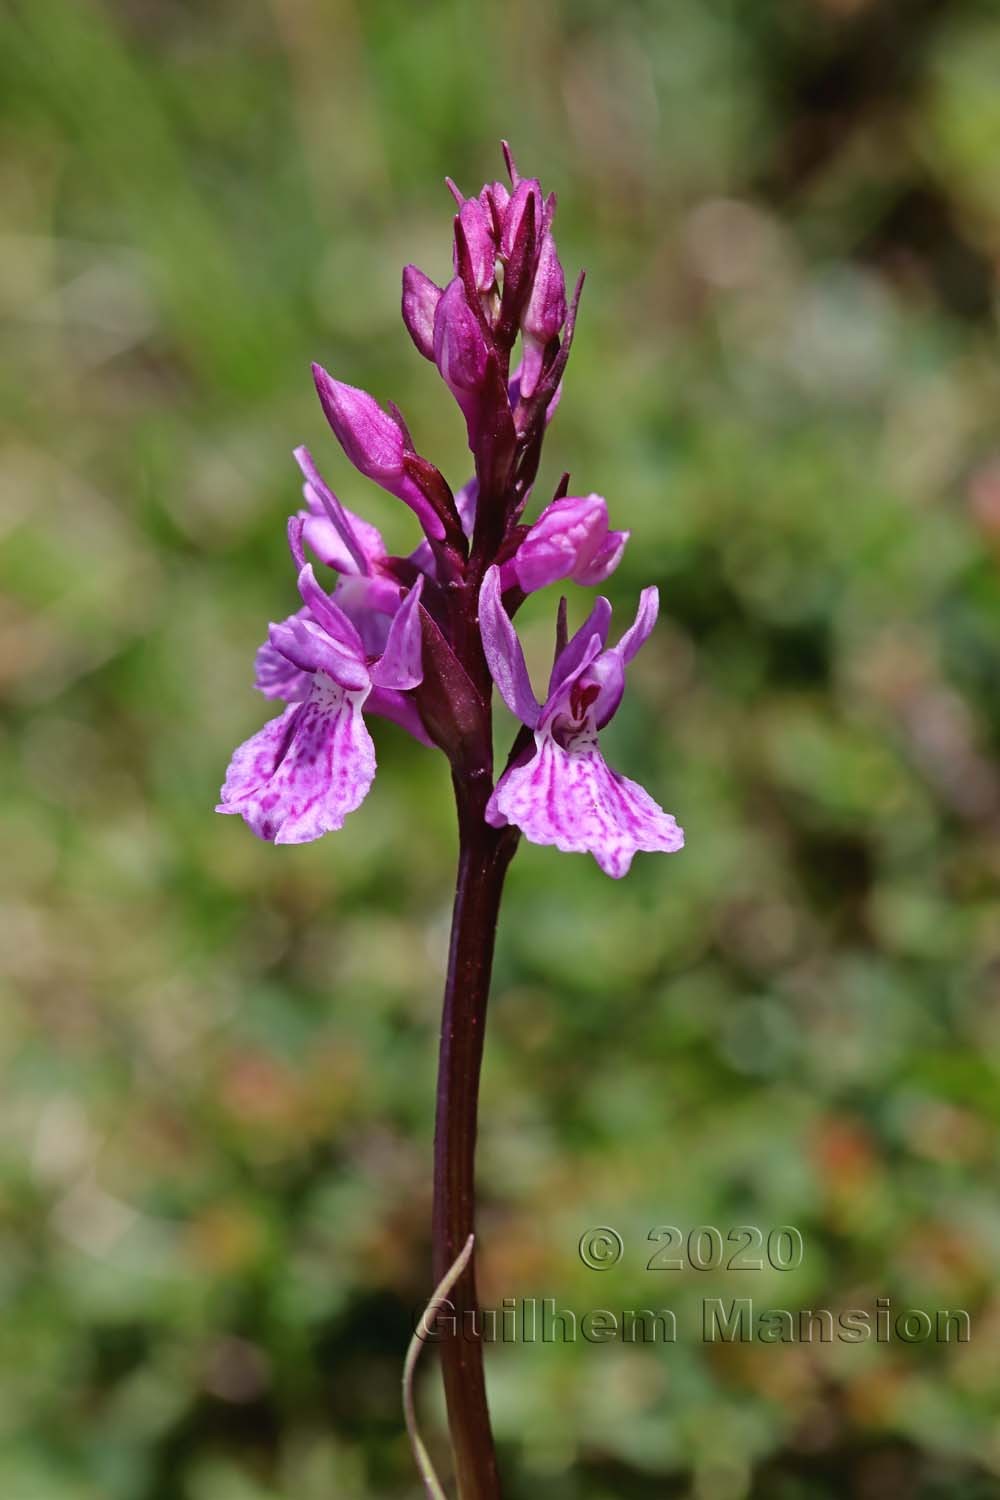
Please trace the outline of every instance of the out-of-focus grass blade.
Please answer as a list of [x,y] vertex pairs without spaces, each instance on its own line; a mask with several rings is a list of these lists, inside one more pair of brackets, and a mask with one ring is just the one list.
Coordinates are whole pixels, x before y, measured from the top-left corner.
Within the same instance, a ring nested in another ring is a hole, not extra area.
[[448,1500],[436,1475],[428,1453],[418,1430],[413,1393],[413,1380],[417,1362],[423,1346],[421,1330],[436,1312],[464,1271],[472,1255],[475,1236],[470,1234],[461,1252],[438,1286],[423,1313],[409,1345],[403,1370],[403,1405],[406,1424],[413,1454],[430,1500]]

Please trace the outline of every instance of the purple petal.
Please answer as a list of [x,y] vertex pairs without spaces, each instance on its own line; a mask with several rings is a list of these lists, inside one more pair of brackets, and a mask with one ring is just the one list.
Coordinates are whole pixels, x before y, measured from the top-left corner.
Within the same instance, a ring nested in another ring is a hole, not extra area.
[[298,573],[307,565],[303,547],[303,539],[305,523],[305,518],[299,513],[288,518],[286,532],[289,549]]
[[220,795],[220,806],[215,810],[224,812],[237,811],[236,804],[252,794],[267,783],[288,748],[303,705],[296,704],[289,707],[236,749],[231,759]]
[[593,671],[593,663],[609,654],[604,652],[601,636],[595,633],[577,653],[571,671],[562,675],[556,687],[550,692],[543,709],[538,727],[558,728],[561,740],[565,732],[579,733],[593,717],[590,711],[593,700],[601,690],[588,681]]
[[625,684],[624,662],[619,651],[615,649],[603,653],[590,667],[585,675],[587,686],[596,686],[598,690],[590,708],[591,717],[598,730],[603,728],[616,713],[623,697]]
[[598,636],[601,649],[606,642],[612,615],[612,609],[607,597],[598,596],[590,613],[584,623],[574,634],[555,660],[550,678],[548,695],[551,699],[567,681],[577,673],[581,663],[587,653],[593,659],[591,640],[594,635]]
[[410,689],[421,683],[423,674],[421,655],[421,626],[418,607],[424,581],[421,575],[409,591],[393,618],[383,654],[371,670],[371,681],[379,687],[400,690]]
[[617,713],[623,695],[625,682],[625,665],[634,657],[653,629],[658,614],[658,590],[651,586],[641,593],[635,621],[616,646],[602,655],[586,673],[588,683],[597,687],[598,691],[590,707],[591,719],[599,730]]
[[385,546],[378,529],[347,510],[326,483],[305,446],[294,449],[294,456],[306,480],[303,491],[310,513],[305,518],[305,539],[323,562],[340,572],[353,573],[366,573],[371,571],[372,564],[385,556]]
[[545,345],[526,333],[523,338],[522,349],[522,358],[517,370],[518,400],[522,395],[526,400],[533,395],[541,378],[544,359]]
[[631,661],[648,638],[654,628],[658,614],[659,604],[658,590],[654,585],[642,590],[634,623],[622,636],[616,648],[625,663]]
[[[255,657],[255,688],[270,700],[279,699],[289,702],[297,702],[308,696],[311,685],[311,677],[293,664],[270,643],[267,639],[259,648]],[[308,612],[304,609],[282,623],[289,626],[294,620],[306,618]]]
[[386,556],[385,544],[378,529],[342,506],[342,510],[356,536],[366,565],[359,570],[355,554],[346,547],[340,530],[322,510],[318,497],[310,485],[304,485],[303,492],[309,511],[300,513],[304,522],[303,539],[314,554],[327,566],[344,575],[370,572],[375,563]]
[[408,556],[408,560],[420,571],[433,579],[437,579],[437,562],[433,548],[430,542],[424,538]]
[[311,565],[307,563],[299,572],[297,583],[299,593],[315,621],[344,650],[363,662],[364,656],[363,644],[357,629],[345,613],[318,584]]
[[285,622],[269,626],[269,642],[273,648],[299,670],[313,674],[320,672],[325,673],[341,686],[352,691],[366,690],[371,683],[365,662],[331,638],[305,611],[301,616],[294,616]]
[[234,753],[217,811],[242,816],[258,837],[280,843],[304,843],[341,827],[347,814],[355,809],[366,796],[375,774],[375,751],[360,709],[366,693],[348,693],[327,678],[316,677],[309,701],[286,710]]
[[588,565],[574,573],[574,580],[582,586],[589,587],[602,583],[614,572],[621,560],[630,532],[611,530],[608,534]]
[[502,605],[499,569],[494,564],[485,574],[479,597],[479,621],[484,652],[494,681],[511,712],[526,725],[533,727],[538,723],[541,710],[532,690],[522,649],[514,627]]
[[487,806],[486,819],[495,827],[510,822],[519,828],[530,842],[555,846],[565,852],[590,852],[605,873],[617,879],[626,874],[636,850],[673,852],[683,847],[684,835],[672,816],[664,812],[642,787],[608,768],[593,736],[574,749],[561,748],[549,734],[536,734],[537,753],[527,762],[510,768],[501,778]]
[[372,658],[381,655],[385,647],[391,619],[400,605],[400,586],[392,579],[379,576],[341,576],[332,592],[332,602],[341,609],[355,627],[360,637],[365,657]]

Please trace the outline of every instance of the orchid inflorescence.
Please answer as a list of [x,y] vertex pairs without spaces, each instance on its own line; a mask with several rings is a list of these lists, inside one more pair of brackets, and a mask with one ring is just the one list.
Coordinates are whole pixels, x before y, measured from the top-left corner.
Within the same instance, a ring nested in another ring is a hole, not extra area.
[[[521,521],[536,478],[546,429],[559,403],[583,279],[569,301],[551,230],[556,200],[520,174],[505,144],[510,190],[497,181],[466,199],[454,185],[454,276],[443,289],[412,264],[403,272],[402,317],[418,351],[436,366],[465,418],[475,474],[457,493],[416,449],[400,411],[312,367],[325,416],[353,466],[412,509],[425,536],[409,557],[389,556],[379,530],[347,509],[325,482],[307,448],[296,449],[305,503],[287,525],[302,606],[270,630],[256,657],[256,687],[287,707],[234,753],[217,810],[241,815],[261,839],[303,844],[339,827],[368,794],[377,766],[368,720],[384,717],[449,757],[458,818],[459,856],[441,1027],[435,1128],[432,1242],[434,1282],[447,1290],[457,1329],[476,1307],[475,1156],[479,1083],[495,936],[505,874],[522,833],[531,842],[591,853],[608,875],[623,876],[637,850],[672,852],[683,846],[683,832],[647,792],[605,764],[598,736],[622,703],[626,666],[652,632],[659,606],[656,588],[643,590],[634,623],[609,647],[610,603],[599,596],[582,626],[570,637],[565,597],[557,608],[554,662],[543,701],[536,697],[512,619],[528,594],[566,579],[593,588],[617,568],[630,534],[609,528],[608,505],[599,494],[569,495],[567,474],[533,525]],[[439,1343],[458,1489],[463,1500],[500,1500],[500,1485],[486,1395],[481,1342],[452,1336]],[[491,702],[494,685],[520,724],[502,773],[494,784]],[[427,1495],[443,1495],[415,1426],[412,1380],[417,1350],[412,1346],[404,1367],[404,1410]],[[331,590],[319,584],[316,564],[337,576]]]
[[[402,317],[418,351],[436,366],[464,415],[476,473],[455,495],[435,466],[417,453],[401,412],[313,366],[316,388],[327,420],[355,469],[412,508],[425,538],[407,558],[389,556],[377,529],[347,509],[328,486],[305,447],[294,453],[304,478],[304,507],[289,521],[288,534],[302,605],[290,618],[272,625],[256,659],[256,688],[288,706],[233,754],[217,811],[241,815],[259,837],[278,843],[304,843],[338,828],[369,792],[377,764],[367,719],[385,717],[449,756],[456,778],[489,783],[482,814],[494,829],[512,825],[534,843],[591,853],[608,875],[623,876],[637,850],[673,852],[683,845],[682,829],[643,789],[605,764],[597,737],[621,703],[626,666],[652,631],[659,607],[656,588],[644,589],[635,620],[614,648],[607,645],[612,607],[600,596],[580,629],[568,637],[564,599],[558,608],[555,661],[543,703],[534,695],[512,618],[528,593],[567,579],[587,588],[604,582],[620,561],[629,533],[609,529],[607,504],[599,494],[568,495],[568,475],[533,525],[521,521],[537,472],[545,429],[559,402],[583,278],[569,303],[552,233],[555,198],[519,173],[505,144],[511,189],[496,181],[467,199],[454,187],[454,276],[443,290],[412,264],[403,273]],[[498,784],[492,786],[491,684],[522,725]],[[322,586],[305,550],[337,578],[331,591]],[[520,337],[520,362],[511,372],[511,356]]]

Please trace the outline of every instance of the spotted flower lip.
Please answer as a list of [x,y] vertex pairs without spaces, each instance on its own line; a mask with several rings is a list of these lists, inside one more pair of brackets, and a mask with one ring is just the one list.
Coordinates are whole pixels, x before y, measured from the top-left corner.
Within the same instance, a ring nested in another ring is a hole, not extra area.
[[617,879],[626,874],[636,851],[674,852],[683,847],[684,835],[672,815],[665,812],[641,786],[611,769],[602,756],[597,735],[618,710],[624,690],[625,667],[651,633],[658,611],[658,590],[649,587],[642,592],[635,621],[613,649],[606,646],[612,608],[606,598],[598,598],[587,620],[557,654],[544,704],[533,693],[520,642],[502,604],[500,570],[495,566],[486,572],[480,595],[480,618],[483,646],[493,679],[509,708],[534,734],[534,742],[502,775],[487,805],[486,819],[495,828],[514,823],[530,842],[555,846],[565,852],[590,852],[604,872]]
[[381,653],[370,661],[360,632],[342,608],[319,585],[301,550],[303,520],[293,517],[288,536],[299,568],[298,586],[304,609],[270,629],[264,676],[273,696],[294,697],[288,708],[237,749],[230,763],[217,812],[240,815],[260,838],[278,843],[305,843],[341,827],[346,816],[363,802],[375,775],[375,751],[362,711],[378,693],[386,716],[396,718],[404,694],[422,681],[419,603],[424,579],[418,578],[392,617]]

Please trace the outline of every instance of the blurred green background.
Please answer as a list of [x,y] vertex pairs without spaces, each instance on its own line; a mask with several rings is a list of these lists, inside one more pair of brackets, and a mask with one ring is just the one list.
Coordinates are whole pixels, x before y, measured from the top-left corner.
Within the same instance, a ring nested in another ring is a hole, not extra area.
[[[448,274],[449,172],[469,191],[498,173],[500,135],[560,198],[559,240],[567,270],[589,269],[574,358],[537,493],[543,503],[564,467],[635,535],[610,592],[623,612],[655,580],[665,610],[606,748],[685,824],[688,849],[610,883],[590,860],[524,846],[508,879],[484,1085],[481,1156],[483,1299],[548,1296],[575,1310],[674,1307],[676,1345],[498,1346],[487,1367],[511,1500],[1000,1496],[997,1119],[1000,1058],[1000,376],[996,344],[1000,243],[1000,18],[993,2],[607,0],[460,4],[458,0],[11,0],[2,25],[3,486],[0,513],[2,760],[0,1493],[9,1500],[398,1500],[418,1493],[400,1421],[401,1358],[429,1279],[429,1181],[437,1018],[454,851],[445,764],[382,725],[376,791],[337,837],[276,850],[210,811],[231,749],[270,713],[251,688],[252,651],[296,600],[283,525],[299,494],[290,448],[308,441],[338,491],[403,549],[416,541],[409,513],[349,471],[314,401],[308,360],[401,405],[423,451],[459,485],[469,468],[459,414],[397,320],[400,264]],[[752,1296],[757,1307],[967,1308],[970,1344],[705,1345],[696,1312],[707,1296]],[[805,1251],[798,1271],[647,1271],[650,1228],[797,1225]],[[582,1231],[606,1223],[624,1237],[621,1266],[595,1273],[576,1254]],[[446,1464],[433,1354],[419,1389],[434,1452]],[[535,661],[549,650],[552,597],[523,613]]]

